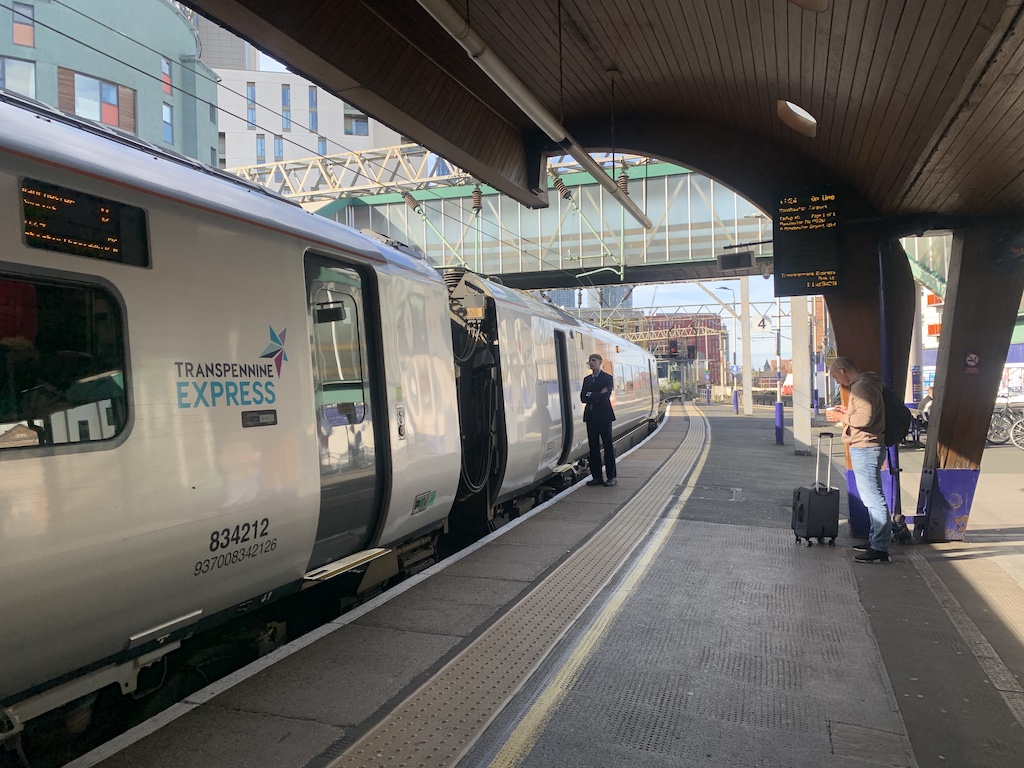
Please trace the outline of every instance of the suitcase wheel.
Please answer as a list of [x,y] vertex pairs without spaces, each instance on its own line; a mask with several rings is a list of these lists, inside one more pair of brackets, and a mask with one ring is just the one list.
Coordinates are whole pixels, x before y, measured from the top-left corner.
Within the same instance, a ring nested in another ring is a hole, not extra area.
[[798,545],[801,541],[801,537],[797,535],[796,537],[795,535],[795,541]]
[[819,545],[823,545],[824,543],[824,537],[819,537],[818,536],[817,541]]
[[829,546],[834,547],[835,545],[835,539],[834,537],[829,540]]
[[806,546],[809,547],[813,546],[813,542],[811,538],[809,536],[806,541]]

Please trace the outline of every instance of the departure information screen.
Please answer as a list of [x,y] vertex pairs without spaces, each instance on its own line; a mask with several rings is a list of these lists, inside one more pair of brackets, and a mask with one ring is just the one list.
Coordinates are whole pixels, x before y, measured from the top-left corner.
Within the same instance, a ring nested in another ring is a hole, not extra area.
[[776,297],[828,293],[840,288],[839,217],[840,195],[829,187],[814,190],[780,194],[775,199],[773,245],[775,292]]
[[143,209],[99,197],[68,188],[26,178],[23,182],[24,227],[25,243],[32,247],[62,252],[74,255],[138,266],[149,266],[149,256],[145,213]]

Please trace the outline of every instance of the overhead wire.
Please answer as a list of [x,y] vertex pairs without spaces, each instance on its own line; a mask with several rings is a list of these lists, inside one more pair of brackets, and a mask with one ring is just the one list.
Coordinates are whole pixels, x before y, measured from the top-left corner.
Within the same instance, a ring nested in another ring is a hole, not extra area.
[[[497,229],[537,249],[539,262],[555,272],[569,276],[581,287],[597,287],[592,280],[584,281],[572,272],[561,267],[544,258],[542,254],[548,253],[561,258],[561,253],[539,243],[528,239],[502,225],[500,221],[495,221]],[[34,24],[54,32],[70,41],[116,62],[150,79],[162,82],[158,76],[121,59],[109,52],[100,49],[68,33],[34,18]],[[280,137],[289,144],[306,150],[302,144],[260,124],[252,123],[218,104],[206,100],[178,85],[171,86],[198,103],[205,104],[219,112],[262,129],[276,138]],[[53,4],[61,6],[144,49],[165,58],[166,54],[131,37],[111,26],[60,0],[50,0]],[[197,78],[204,79],[227,92],[248,100],[247,96],[198,71],[194,71]],[[255,104],[273,115],[283,118],[282,114],[266,104],[256,101]],[[438,210],[439,216],[461,224],[461,220],[443,211],[443,204]],[[328,142],[346,152],[356,152],[332,138]],[[428,189],[434,200],[443,202],[443,198],[436,190]],[[13,12],[13,7],[4,0],[0,0],[0,7]],[[370,160],[367,164],[384,166],[377,161]],[[327,93],[333,95],[328,89],[322,89]]]

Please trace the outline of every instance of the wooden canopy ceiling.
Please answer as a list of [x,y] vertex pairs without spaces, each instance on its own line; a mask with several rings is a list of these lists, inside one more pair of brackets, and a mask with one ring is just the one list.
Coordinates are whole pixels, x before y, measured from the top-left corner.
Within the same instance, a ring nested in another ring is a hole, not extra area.
[[[825,10],[816,12],[784,0],[448,0],[451,6],[525,87],[583,146],[660,156],[720,179],[767,211],[778,188],[826,181],[848,185],[863,200],[863,215],[891,217],[1013,215],[1024,213],[1024,30],[1022,0],[816,0]],[[420,4],[415,0],[190,0],[189,4],[360,109],[455,162],[486,183],[530,206],[544,205],[543,159],[555,145]],[[812,139],[785,125],[776,112],[779,99],[798,104],[818,120]]]

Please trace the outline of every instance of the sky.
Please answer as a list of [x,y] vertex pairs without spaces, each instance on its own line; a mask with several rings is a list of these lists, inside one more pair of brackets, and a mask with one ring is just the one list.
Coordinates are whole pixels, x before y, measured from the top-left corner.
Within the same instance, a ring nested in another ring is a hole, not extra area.
[[287,72],[289,71],[286,66],[261,51],[260,54],[259,68],[261,71],[276,72]]

